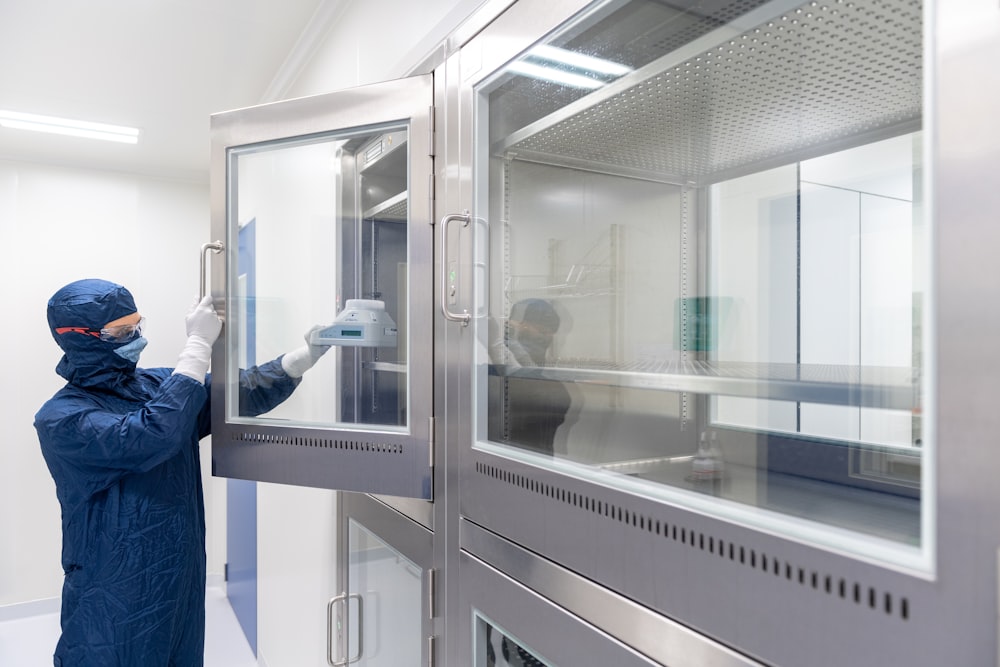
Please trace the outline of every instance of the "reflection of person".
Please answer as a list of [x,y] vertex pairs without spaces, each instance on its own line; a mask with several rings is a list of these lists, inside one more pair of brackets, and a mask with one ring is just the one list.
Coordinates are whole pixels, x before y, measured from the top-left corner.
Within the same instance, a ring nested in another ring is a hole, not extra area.
[[548,352],[560,324],[559,315],[548,301],[541,299],[526,299],[515,303],[512,307],[503,339],[495,341],[505,346],[507,354],[495,346],[493,362],[502,364],[508,372],[503,376],[490,383],[490,439],[528,448],[550,454],[554,453],[554,442],[556,431],[563,422],[571,403],[570,394],[561,382],[527,374],[519,376],[516,369],[520,367],[545,367]]
[[[128,289],[102,280],[81,280],[63,287],[49,301],[47,314],[51,333],[64,353],[55,371],[68,381],[36,414],[35,423],[45,461],[54,480],[62,512],[64,578],[61,623],[63,632],[55,651],[54,665],[193,666],[203,665],[206,566],[204,510],[198,441],[210,433],[209,374],[211,347],[223,326],[207,296],[186,317],[188,339],[175,368],[137,368],[137,360],[147,341],[142,335],[143,321]],[[240,405],[251,416],[269,410],[290,396],[300,377],[325,350],[305,347],[240,374]]]

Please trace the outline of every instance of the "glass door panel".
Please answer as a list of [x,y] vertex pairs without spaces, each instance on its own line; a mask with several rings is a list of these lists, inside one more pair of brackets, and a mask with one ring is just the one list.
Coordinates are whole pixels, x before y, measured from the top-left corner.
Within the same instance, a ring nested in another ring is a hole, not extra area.
[[[429,140],[431,78],[427,75],[213,116],[213,233],[226,247],[226,261],[213,263],[212,287],[227,324],[214,351],[213,420],[215,475],[430,499],[431,355],[411,355],[411,346],[431,339],[432,206],[425,186],[432,174]],[[251,390],[285,378],[288,360],[308,345],[311,353],[292,375],[304,373],[289,396],[278,405],[260,403]],[[235,252],[250,226],[255,240],[252,252]]]
[[340,526],[342,556],[338,576],[342,593],[331,600],[328,620],[331,624],[328,649],[331,663],[337,665],[359,665],[369,667],[421,666],[429,664],[429,638],[434,634],[430,603],[433,578],[430,572],[433,554],[433,533],[371,496],[350,493],[341,495]]
[[[475,93],[477,127],[475,216],[489,222],[483,258],[490,272],[477,326],[476,447],[818,543],[912,566],[928,567],[931,552],[925,511],[928,439],[922,416],[926,357],[922,332],[929,270],[922,192],[922,9],[908,0],[858,0],[852,3],[772,2],[664,3],[637,0],[597,4],[478,84]],[[876,25],[867,19],[874,11],[885,19]]]
[[[296,426],[310,425],[349,429],[369,424],[406,432],[408,409],[407,340],[397,334],[407,330],[408,187],[407,126],[389,125],[232,149],[229,170],[234,195],[230,202],[230,227],[240,229],[252,221],[256,227],[256,252],[244,262],[230,261],[230,284],[238,287],[229,300],[230,313],[242,325],[228,339],[230,355],[243,363],[228,366],[227,421],[234,423],[279,423]],[[305,375],[292,397],[261,415],[239,390],[252,348],[259,359],[271,360],[305,343],[307,338],[330,349]],[[256,279],[244,285],[247,275]]]
[[356,619],[359,612],[364,622],[349,633],[348,655],[360,657],[355,664],[367,667],[394,667],[398,665],[417,664],[422,650],[422,593],[423,569],[354,520],[349,525],[349,575],[348,590],[357,597],[359,610],[352,610],[351,615]]

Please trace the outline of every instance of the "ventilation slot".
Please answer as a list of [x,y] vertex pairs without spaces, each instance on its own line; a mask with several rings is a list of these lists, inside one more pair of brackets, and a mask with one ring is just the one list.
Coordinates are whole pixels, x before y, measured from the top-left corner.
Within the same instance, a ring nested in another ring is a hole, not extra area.
[[383,442],[367,442],[355,440],[333,439],[267,434],[247,432],[232,433],[232,441],[247,443],[289,446],[363,452],[375,454],[403,454],[403,444]]
[[858,582],[851,582],[841,577],[807,569],[770,553],[763,552],[676,524],[672,524],[638,514],[611,503],[592,498],[497,467],[477,462],[476,471],[484,476],[597,515],[607,517],[638,529],[713,555],[723,560],[785,580],[847,602],[905,620],[910,618],[909,600]]

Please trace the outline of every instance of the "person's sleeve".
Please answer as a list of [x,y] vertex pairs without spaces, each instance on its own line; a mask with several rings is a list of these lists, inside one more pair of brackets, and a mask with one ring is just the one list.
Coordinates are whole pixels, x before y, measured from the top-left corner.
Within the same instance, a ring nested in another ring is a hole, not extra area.
[[239,407],[240,416],[248,416],[253,417],[268,412],[287,399],[301,382],[301,378],[290,376],[282,367],[280,358],[240,372]]
[[[272,361],[240,371],[239,390],[239,416],[254,417],[272,410],[289,397],[301,382],[301,378],[291,377],[283,370],[280,357]],[[199,439],[211,434],[211,411],[207,404],[198,418]],[[206,376],[205,387],[211,397],[212,374]]]
[[57,404],[49,406],[35,423],[44,444],[52,454],[82,470],[95,472],[111,470],[122,473],[145,472],[170,459],[190,443],[200,413],[208,398],[203,385],[184,376],[176,376],[164,381],[154,397],[137,410],[123,414],[110,412],[85,396],[66,397]]

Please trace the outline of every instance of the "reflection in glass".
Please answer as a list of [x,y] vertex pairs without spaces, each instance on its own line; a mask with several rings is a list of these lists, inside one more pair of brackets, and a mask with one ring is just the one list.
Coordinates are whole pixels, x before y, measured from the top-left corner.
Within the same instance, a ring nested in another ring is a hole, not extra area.
[[[239,245],[239,255],[230,257],[230,321],[238,324],[226,332],[231,357],[245,367],[286,353],[309,343],[333,346],[304,376],[300,387],[288,402],[251,422],[348,427],[364,424],[402,430],[407,424],[407,347],[408,179],[406,127],[390,126],[237,148],[230,151],[230,249]],[[241,421],[239,405],[226,406],[231,421]],[[231,364],[229,382],[236,382],[236,369]]]
[[[582,463],[600,480],[657,494],[658,489],[682,490],[691,499],[724,499],[713,509],[743,507],[765,524],[789,516],[857,534],[905,546],[924,546],[921,506],[925,435],[922,421],[923,363],[921,325],[928,271],[921,193],[921,11],[904,0],[878,0],[904,36],[887,61],[869,52],[855,31],[874,29],[864,18],[874,0],[780,14],[772,3],[715,2],[707,17],[647,1],[607,4],[551,38],[548,45],[619,63],[628,69],[588,89],[539,79],[518,63],[537,62],[537,47],[480,87],[478,114],[490,137],[480,145],[479,216],[489,221],[487,316],[479,321],[478,441],[545,455],[547,464],[580,474]],[[856,61],[873,74],[846,81],[844,63]],[[717,27],[748,13],[737,33]],[[808,37],[812,46],[798,55],[789,47]],[[852,50],[844,50],[836,35],[851,33]]]

